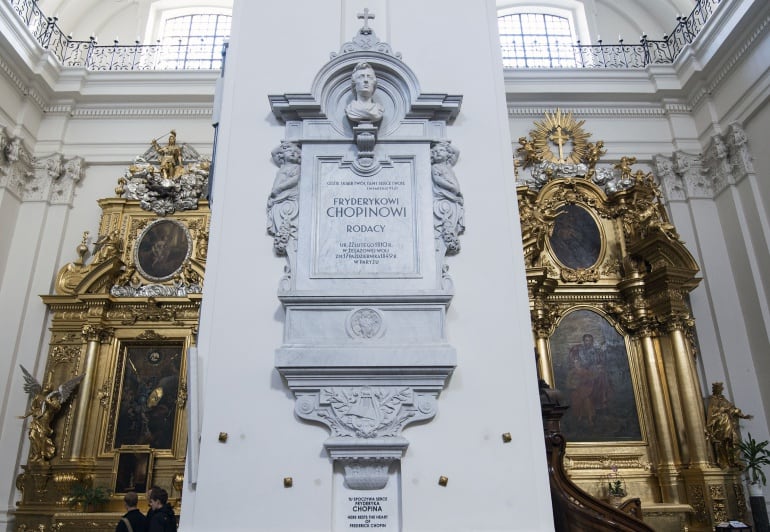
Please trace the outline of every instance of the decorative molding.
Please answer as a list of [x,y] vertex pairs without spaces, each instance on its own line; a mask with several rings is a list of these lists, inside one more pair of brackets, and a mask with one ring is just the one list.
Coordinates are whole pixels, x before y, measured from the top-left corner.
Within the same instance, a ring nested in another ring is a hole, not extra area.
[[7,135],[4,130],[0,129],[0,187],[9,191],[22,202],[47,202],[53,205],[71,205],[74,197],[74,189],[77,182],[84,177],[85,162],[81,157],[66,158],[60,152],[41,157],[34,157],[24,144],[21,138]]
[[653,156],[653,163],[656,169],[656,175],[660,181],[663,194],[667,202],[682,201],[693,198],[702,199],[713,199],[714,195],[713,182],[707,171],[703,166],[703,159],[701,155],[689,154],[678,150],[670,157],[659,155]]
[[725,189],[738,183],[747,176],[754,174],[753,158],[749,152],[746,135],[741,125],[736,122],[729,125],[726,135],[713,135],[702,155],[690,154],[680,151],[674,152],[671,157],[663,155],[654,155],[653,160],[663,193],[667,201],[684,201],[688,199],[713,199]]
[[332,386],[325,387],[314,393],[297,392],[295,411],[300,418],[319,422],[329,427],[333,437],[338,437],[368,439],[397,437],[405,425],[434,417],[437,410],[436,395],[415,392],[413,388],[404,386],[355,386],[343,387]]
[[710,95],[719,88],[725,78],[727,78],[737,64],[741,61],[758,37],[764,33],[770,23],[770,15],[759,23],[749,37],[745,40],[741,46],[716,74],[711,79],[707,87],[699,91],[689,102],[692,108],[697,107],[705,97]]
[[[209,117],[213,115],[213,106],[194,107],[170,106],[156,107],[118,106],[92,107],[74,107],[70,112],[72,117],[79,118],[93,118],[97,119],[108,118],[127,118],[150,117]],[[61,112],[64,106],[60,105],[46,107],[46,112]]]
[[[559,107],[564,114],[571,113],[589,118],[638,118],[665,117],[670,111],[675,110],[675,112],[686,112],[687,106],[684,104],[668,104],[664,107],[655,106],[647,107],[615,107],[611,108],[593,107]],[[553,112],[553,107],[532,107],[522,106],[517,102],[508,102],[508,113],[509,117],[525,118],[528,119],[541,117],[547,113]]]

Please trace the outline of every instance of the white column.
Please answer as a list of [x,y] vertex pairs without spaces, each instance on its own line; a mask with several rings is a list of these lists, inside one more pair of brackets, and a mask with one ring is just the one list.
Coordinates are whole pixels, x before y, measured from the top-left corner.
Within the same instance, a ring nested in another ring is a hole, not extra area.
[[[464,98],[462,113],[446,133],[461,153],[455,169],[465,197],[466,233],[461,237],[462,252],[448,260],[456,294],[447,315],[449,342],[457,349],[458,367],[438,401],[438,414],[429,424],[409,426],[403,433],[411,442],[402,463],[403,530],[427,532],[550,530],[553,526],[514,181],[512,157],[493,0],[455,2],[394,0],[387,3],[387,16],[369,22],[381,38],[387,40],[419,78],[422,92],[461,94]],[[270,161],[270,150],[280,142],[285,129],[271,116],[267,94],[308,93],[315,74],[349,36],[341,37],[351,5],[329,0],[296,0],[267,4],[236,0],[230,49],[228,53],[216,166],[211,236],[198,348],[206,370],[203,394],[203,420],[196,490],[185,487],[182,526],[187,532],[220,529],[327,531],[332,530],[332,464],[322,445],[329,435],[324,428],[301,421],[293,414],[294,398],[274,368],[274,351],[282,344],[283,312],[276,293],[285,260],[272,254],[273,241],[265,232],[264,208],[276,170]],[[503,443],[502,433],[513,433],[513,442]],[[440,475],[449,478],[446,487],[438,485]],[[284,487],[283,478],[292,477],[293,487]],[[228,433],[226,443],[219,440],[220,432]]]

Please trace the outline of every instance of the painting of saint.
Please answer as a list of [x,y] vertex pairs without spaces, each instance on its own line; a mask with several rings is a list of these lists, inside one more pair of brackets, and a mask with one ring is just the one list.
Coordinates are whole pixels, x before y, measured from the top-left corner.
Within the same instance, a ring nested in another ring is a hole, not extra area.
[[113,448],[117,449],[125,445],[146,445],[153,449],[171,449],[176,422],[182,349],[182,345],[138,345],[125,347],[123,372]]
[[117,454],[117,469],[113,486],[113,492],[116,494],[126,493],[132,491],[139,493],[144,493],[148,490],[150,486],[148,481],[151,469],[152,455],[148,449],[147,451],[128,452],[122,451]]
[[560,214],[557,216],[549,242],[550,246],[559,262],[570,269],[586,269],[596,264],[599,258],[601,250],[601,236],[595,220],[587,210],[579,205],[567,205],[560,209]]
[[153,280],[160,281],[168,279],[178,272],[191,253],[191,240],[186,229],[181,223],[168,219],[164,219],[151,223],[139,237],[136,249],[136,257],[135,261],[140,272],[145,276]]
[[642,440],[625,340],[603,316],[590,310],[576,310],[564,316],[550,339],[550,346],[556,387],[566,395],[570,407],[561,420],[561,430],[570,442],[592,442],[635,441]]

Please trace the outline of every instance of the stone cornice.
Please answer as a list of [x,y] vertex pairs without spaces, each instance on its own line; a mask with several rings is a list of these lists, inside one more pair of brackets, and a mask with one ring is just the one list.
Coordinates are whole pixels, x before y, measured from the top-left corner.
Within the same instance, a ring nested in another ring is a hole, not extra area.
[[91,118],[95,119],[112,118],[183,117],[189,118],[210,117],[213,113],[213,103],[208,106],[186,106],[180,105],[170,106],[166,105],[122,106],[78,106],[56,105],[45,108],[47,113],[65,113],[78,118],[84,119]]
[[[601,107],[590,104],[583,105],[575,104],[571,105],[558,105],[562,112],[570,112],[581,117],[596,118],[616,117],[621,118],[638,118],[665,117],[670,111],[669,106],[655,105],[646,106],[612,107]],[[547,112],[553,112],[553,106],[524,106],[518,105],[514,102],[508,102],[508,115],[512,117],[531,118],[540,118]],[[680,109],[688,109],[683,103],[670,108],[680,112],[687,112]]]
[[698,90],[691,96],[690,103],[692,107],[698,106],[705,97],[718,89],[722,83],[753,47],[761,36],[767,32],[770,25],[770,15],[766,15],[754,28],[741,44],[733,53],[710,78],[708,84]]

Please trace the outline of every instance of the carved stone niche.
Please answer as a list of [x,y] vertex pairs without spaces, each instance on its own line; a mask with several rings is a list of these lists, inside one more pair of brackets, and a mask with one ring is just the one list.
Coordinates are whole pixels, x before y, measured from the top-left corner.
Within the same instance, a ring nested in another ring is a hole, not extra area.
[[416,75],[365,24],[356,37],[318,71],[309,94],[288,93],[269,97],[273,113],[286,124],[282,139],[277,136],[273,158],[279,168],[267,205],[268,231],[275,237],[274,252],[286,258],[285,274],[279,285],[279,297],[285,310],[284,342],[276,352],[275,365],[297,398],[295,411],[299,418],[324,424],[332,431],[324,446],[343,473],[348,490],[384,488],[409,444],[400,431],[408,424],[435,416],[438,397],[456,364],[456,355],[446,336],[446,310],[454,293],[445,258],[459,251],[459,236],[463,231],[463,199],[452,167],[459,153],[446,136],[446,127],[459,113],[461,96],[421,92]]

